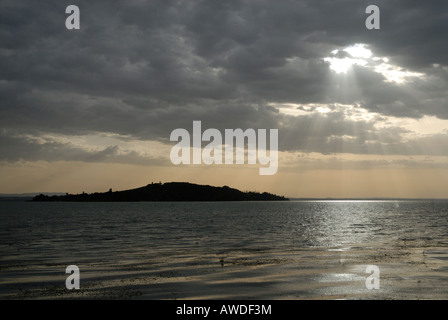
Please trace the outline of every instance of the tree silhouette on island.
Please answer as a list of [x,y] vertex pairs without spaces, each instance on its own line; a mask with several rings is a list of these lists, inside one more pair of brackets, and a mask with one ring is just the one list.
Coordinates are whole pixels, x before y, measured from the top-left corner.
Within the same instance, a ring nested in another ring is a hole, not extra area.
[[85,193],[73,195],[71,194],[50,196],[41,194],[34,197],[31,201],[61,201],[84,202],[126,202],[149,201],[245,201],[286,201],[290,199],[265,192],[261,193],[255,192],[244,192],[227,186],[219,187],[181,182],[174,182],[162,183],[151,183],[146,186],[134,189],[121,191],[113,191],[110,188],[108,192],[100,193]]

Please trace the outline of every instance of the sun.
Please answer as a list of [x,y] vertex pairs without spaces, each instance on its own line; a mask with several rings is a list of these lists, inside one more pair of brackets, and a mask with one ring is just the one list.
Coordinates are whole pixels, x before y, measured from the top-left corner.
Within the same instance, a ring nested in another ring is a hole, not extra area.
[[347,74],[355,65],[364,67],[374,72],[381,74],[386,82],[392,82],[401,85],[413,78],[423,78],[424,74],[407,70],[397,65],[391,64],[389,57],[382,57],[374,56],[373,53],[366,44],[357,43],[342,49],[336,49],[331,52],[330,56],[324,58],[323,60],[329,63],[329,68],[339,75]]
[[333,54],[329,57],[324,58],[324,61],[329,62],[330,65],[330,69],[334,71],[338,74],[347,73],[353,65],[359,65],[364,66],[368,64],[368,59],[372,56],[372,52],[367,47],[365,44],[355,44],[341,50],[339,49],[334,50],[330,53]]

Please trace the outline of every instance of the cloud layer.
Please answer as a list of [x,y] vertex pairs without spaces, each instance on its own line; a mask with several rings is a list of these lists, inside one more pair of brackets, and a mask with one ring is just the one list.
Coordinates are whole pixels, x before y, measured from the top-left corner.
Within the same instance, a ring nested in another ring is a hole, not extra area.
[[[381,11],[381,29],[369,31],[365,27],[365,8],[371,1],[346,0],[340,1],[152,1],[9,1],[0,3],[0,92],[1,160],[13,161],[18,159],[45,160],[78,159],[82,161],[113,159],[128,161],[113,145],[104,145],[100,151],[52,142],[38,143],[25,139],[25,134],[37,137],[47,134],[73,136],[107,133],[144,141],[168,142],[170,132],[176,128],[190,129],[193,120],[201,120],[205,128],[279,128],[279,147],[284,151],[332,153],[421,155],[447,155],[447,132],[409,137],[409,131],[398,125],[383,125],[390,119],[433,117],[448,119],[448,40],[448,4],[445,0],[428,2],[413,0],[377,1]],[[405,82],[388,81],[386,73],[379,71],[380,61],[371,59],[365,64],[353,64],[346,73],[336,74],[327,58],[356,58],[344,49],[362,42],[372,53],[372,57],[386,58],[392,69],[421,75],[407,78]],[[79,5],[81,13],[81,29],[69,31],[65,27],[65,7],[71,4]],[[287,105],[301,113],[282,113],[280,107]],[[312,105],[325,105],[328,112],[321,112]],[[356,118],[361,111],[371,116]]]

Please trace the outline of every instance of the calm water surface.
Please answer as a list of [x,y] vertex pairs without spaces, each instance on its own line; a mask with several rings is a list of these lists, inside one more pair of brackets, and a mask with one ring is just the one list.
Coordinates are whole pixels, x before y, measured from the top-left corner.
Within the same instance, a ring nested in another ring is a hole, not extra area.
[[8,202],[0,203],[0,219],[2,230],[0,237],[1,264],[5,264],[56,259],[64,260],[68,257],[85,260],[112,259],[150,251],[202,250],[219,252],[238,249],[256,250],[293,250],[305,247],[335,247],[349,245],[364,245],[377,242],[389,244],[401,241],[418,242],[424,245],[430,242],[448,242],[448,202],[436,201],[380,201],[360,202],[328,201],[292,202],[236,202],[202,203],[54,203]]
[[112,264],[124,261],[136,261],[185,253],[193,255],[214,254],[228,254],[232,252],[256,252],[260,253],[300,251],[309,248],[326,248],[336,250],[349,247],[384,246],[442,247],[448,245],[448,201],[291,201],[287,202],[254,202],[160,203],[152,202],[130,203],[56,203],[0,202],[0,220],[2,231],[0,235],[0,272],[16,267],[31,267],[35,265],[68,264]]

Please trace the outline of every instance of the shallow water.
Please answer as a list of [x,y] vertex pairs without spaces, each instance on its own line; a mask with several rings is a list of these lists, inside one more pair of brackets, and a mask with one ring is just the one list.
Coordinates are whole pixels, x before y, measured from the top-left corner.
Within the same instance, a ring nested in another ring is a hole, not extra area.
[[[0,237],[0,298],[145,298],[149,299],[196,298],[267,298],[271,299],[320,298],[448,298],[446,287],[448,264],[448,201],[291,201],[287,202],[244,202],[164,203],[152,202],[130,203],[56,203],[0,202],[0,219],[2,230]],[[65,291],[65,267],[72,264],[80,266],[83,290],[74,293]],[[382,289],[374,292],[365,288],[365,266],[372,264],[378,264],[382,273]]]

